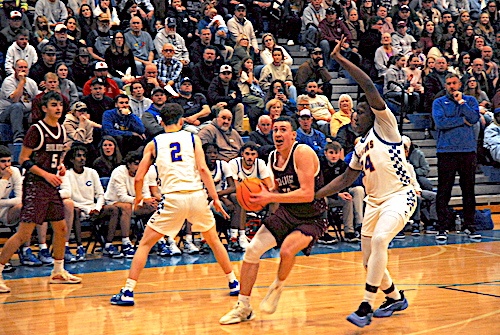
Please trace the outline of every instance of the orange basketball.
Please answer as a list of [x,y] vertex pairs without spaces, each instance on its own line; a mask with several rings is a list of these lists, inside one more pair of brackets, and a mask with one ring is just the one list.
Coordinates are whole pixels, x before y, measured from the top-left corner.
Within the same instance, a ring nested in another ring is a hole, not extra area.
[[248,211],[256,212],[261,211],[264,207],[260,205],[256,204],[251,204],[249,201],[251,193],[259,193],[261,190],[261,186],[262,180],[255,178],[249,178],[244,180],[238,185],[236,189],[236,193],[237,199],[242,208]]

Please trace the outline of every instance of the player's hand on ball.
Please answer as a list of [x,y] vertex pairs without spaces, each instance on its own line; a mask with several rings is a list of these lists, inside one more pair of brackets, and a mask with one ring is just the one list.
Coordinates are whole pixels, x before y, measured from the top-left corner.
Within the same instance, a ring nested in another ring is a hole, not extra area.
[[213,201],[213,205],[216,211],[222,214],[225,219],[229,219],[230,218],[229,214],[225,211],[219,199],[217,199]]
[[60,176],[64,176],[66,172],[66,168],[65,168],[64,164],[60,164],[57,169],[58,169],[58,175]]
[[271,202],[271,198],[273,195],[267,188],[264,184],[260,184],[262,190],[258,193],[254,193],[250,194],[250,198],[249,202],[252,204],[262,205],[260,206],[264,207]]

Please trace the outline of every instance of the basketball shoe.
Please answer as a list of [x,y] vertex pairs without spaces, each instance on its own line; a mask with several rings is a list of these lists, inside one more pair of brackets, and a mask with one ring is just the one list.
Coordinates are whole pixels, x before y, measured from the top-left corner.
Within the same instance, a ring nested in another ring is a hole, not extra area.
[[77,284],[81,283],[82,279],[69,273],[68,271],[64,270],[61,272],[56,273],[52,270],[49,282],[51,284]]
[[250,242],[249,238],[245,235],[239,235],[238,239],[238,243],[240,248],[242,251],[246,251],[246,249],[248,246]]
[[264,312],[269,314],[273,314],[276,311],[281,294],[283,290],[283,285],[282,285],[278,287],[275,281],[270,286],[267,294],[266,295],[263,299],[260,305],[260,310]]
[[129,289],[122,288],[118,294],[112,296],[110,302],[112,305],[127,306],[133,306],[135,302],[134,301],[134,296],[133,291],[127,290]]
[[199,253],[199,249],[196,246],[192,241],[184,241],[183,248],[183,252],[189,254],[195,254]]
[[3,277],[2,276],[0,272],[0,293],[7,293],[11,291],[9,287],[8,287],[4,281]]
[[238,301],[231,311],[224,315],[219,321],[219,323],[225,325],[238,323],[252,320],[255,318],[255,314],[254,314],[251,306],[246,306],[240,301]]
[[235,281],[228,283],[230,291],[230,296],[238,296],[240,291],[240,285],[238,281],[239,280],[233,280]]
[[357,311],[356,311],[352,313],[346,318],[348,321],[361,328],[370,324],[372,319],[373,312],[369,303],[364,301],[360,305]]
[[373,317],[381,318],[383,317],[387,317],[391,316],[394,312],[404,310],[408,307],[408,302],[404,295],[404,291],[400,289],[401,298],[398,300],[393,299],[389,297],[386,297],[386,301],[373,313]]

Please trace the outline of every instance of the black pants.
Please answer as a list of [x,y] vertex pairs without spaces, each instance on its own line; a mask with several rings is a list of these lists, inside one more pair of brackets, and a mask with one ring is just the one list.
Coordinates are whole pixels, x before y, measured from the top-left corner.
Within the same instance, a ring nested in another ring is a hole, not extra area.
[[464,229],[470,227],[474,227],[475,201],[475,192],[476,152],[469,152],[467,153],[437,153],[438,161],[438,181],[437,202],[437,216],[438,214],[437,230],[442,231],[452,228],[453,224],[453,215],[448,206],[456,173],[460,176],[459,184],[462,191],[464,222]]

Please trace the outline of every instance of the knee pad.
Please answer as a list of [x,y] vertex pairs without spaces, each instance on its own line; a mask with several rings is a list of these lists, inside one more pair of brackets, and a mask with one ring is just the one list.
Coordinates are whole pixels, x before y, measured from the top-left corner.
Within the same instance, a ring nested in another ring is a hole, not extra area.
[[245,252],[243,259],[243,261],[252,264],[259,264],[260,262],[260,257],[268,250],[263,250],[263,251],[256,245],[259,243],[252,243],[256,240],[252,240],[252,241],[248,246]]

